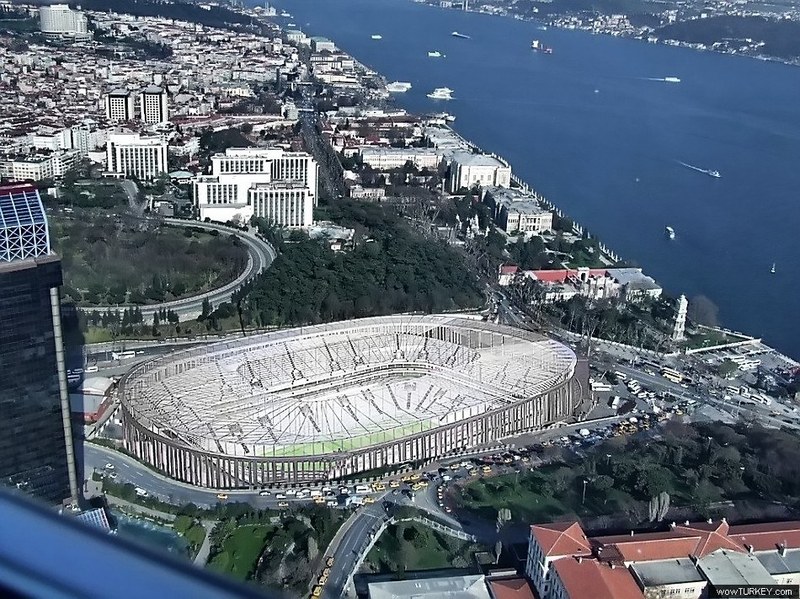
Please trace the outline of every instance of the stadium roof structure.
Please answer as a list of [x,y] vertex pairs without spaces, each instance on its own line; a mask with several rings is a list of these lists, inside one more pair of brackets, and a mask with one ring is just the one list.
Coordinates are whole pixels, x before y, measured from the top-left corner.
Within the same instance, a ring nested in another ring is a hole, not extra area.
[[223,454],[255,457],[304,456],[344,452],[389,442],[475,417],[524,399],[546,393],[573,376],[577,357],[568,347],[532,332],[456,316],[395,315],[297,328],[227,341],[168,355],[135,367],[123,382],[123,403],[140,425],[185,446]]
[[37,187],[26,185],[0,186],[0,262],[14,262],[49,255],[51,251],[47,221]]

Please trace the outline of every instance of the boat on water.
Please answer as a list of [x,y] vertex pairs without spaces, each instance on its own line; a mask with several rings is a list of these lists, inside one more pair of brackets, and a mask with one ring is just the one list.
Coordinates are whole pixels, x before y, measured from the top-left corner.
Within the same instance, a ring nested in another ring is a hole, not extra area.
[[548,29],[546,25],[541,25],[537,27],[538,30],[543,31],[547,31],[547,29]]
[[395,81],[387,84],[386,89],[391,93],[404,93],[411,89],[412,85],[410,82]]
[[714,178],[721,178],[721,175],[719,171],[710,169],[705,169],[680,161],[679,162],[681,165],[692,170],[705,174]]
[[281,17],[287,18],[291,18],[292,16],[291,14],[285,11],[282,11],[280,14]]
[[774,261],[771,267],[770,272],[771,274],[775,274],[776,272],[776,264]]
[[427,57],[438,58],[443,57],[445,56],[438,51],[428,51],[427,55],[429,56]]
[[543,44],[538,40],[532,40],[531,45],[531,49],[545,54],[553,54],[553,49]]
[[449,100],[453,99],[452,94],[454,90],[446,87],[437,88],[427,95],[428,98],[438,100]]
[[382,39],[382,35],[378,34],[374,34],[370,36],[372,40],[380,40]]
[[673,76],[668,76],[663,78],[663,81],[669,83],[680,83],[681,79],[677,77]]
[[460,33],[456,31],[454,31],[450,34],[454,37],[460,38],[463,39],[471,39],[470,36],[463,34]]
[[674,229],[670,226],[666,226],[665,229],[666,234],[669,239],[674,239],[675,237],[675,233]]
[[287,28],[295,28],[298,26],[294,23],[288,23],[287,26]]

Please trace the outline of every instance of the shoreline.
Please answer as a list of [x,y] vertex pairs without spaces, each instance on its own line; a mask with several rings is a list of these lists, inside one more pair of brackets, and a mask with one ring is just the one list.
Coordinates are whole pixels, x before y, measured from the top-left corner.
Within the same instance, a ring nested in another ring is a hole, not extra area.
[[[566,27],[560,24],[533,18],[527,18],[506,14],[490,12],[468,8],[464,12],[502,18],[510,20],[536,24],[564,31],[580,31],[594,35],[639,41],[647,44],[651,44],[684,48],[703,53],[710,53],[750,59],[781,64],[794,67],[800,67],[800,57],[794,61],[770,55],[757,55],[716,50],[694,42],[688,42],[671,39],[657,39],[652,42],[646,38],[635,35],[630,35],[623,33],[617,35],[604,31],[595,31],[588,27]],[[409,0],[413,3],[423,5],[440,10],[454,10],[417,0]]]

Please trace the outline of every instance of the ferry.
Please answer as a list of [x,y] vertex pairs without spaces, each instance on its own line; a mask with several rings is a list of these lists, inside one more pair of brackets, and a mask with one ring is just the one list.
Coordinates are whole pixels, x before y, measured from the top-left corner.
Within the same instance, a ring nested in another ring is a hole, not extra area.
[[531,45],[531,49],[546,54],[553,54],[553,49],[543,44],[538,40],[532,40]]
[[438,58],[443,57],[445,56],[438,51],[430,51],[427,53],[428,57],[434,58]]
[[378,34],[374,34],[370,36],[372,40],[380,40],[382,39],[382,35]]
[[395,81],[387,84],[386,89],[391,93],[404,93],[411,89],[412,85],[410,82]]
[[460,33],[456,31],[454,31],[450,34],[454,37],[460,38],[463,39],[471,39],[470,36],[463,34]]
[[771,274],[775,274],[776,272],[776,264],[774,261],[771,267],[770,272]]
[[677,77],[673,76],[668,76],[663,78],[664,83],[665,82],[672,83],[680,83],[681,79]]
[[666,226],[665,230],[666,234],[669,239],[674,239],[675,237],[675,233],[674,229],[670,226]]
[[446,87],[437,88],[432,92],[426,95],[428,98],[438,100],[449,100],[453,99],[452,94],[454,90]]

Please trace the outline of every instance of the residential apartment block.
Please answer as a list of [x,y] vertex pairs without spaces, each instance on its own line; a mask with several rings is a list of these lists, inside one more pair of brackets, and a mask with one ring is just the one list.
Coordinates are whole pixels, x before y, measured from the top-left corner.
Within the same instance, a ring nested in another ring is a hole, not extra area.
[[117,89],[108,93],[105,98],[105,113],[107,118],[112,121],[120,123],[129,121],[134,119],[135,114],[134,109],[134,97],[130,92],[124,89]]
[[6,179],[19,182],[28,181],[38,181],[61,177],[71,168],[77,165],[81,157],[80,151],[70,149],[68,150],[59,150],[48,152],[24,154],[0,154],[0,177]]
[[156,86],[148,86],[139,95],[140,118],[143,123],[150,124],[156,124],[163,123],[168,121],[168,100],[166,91],[160,87]]
[[211,174],[195,178],[193,185],[195,203],[201,220],[246,222],[253,216],[264,218],[278,225],[295,228],[311,226],[313,219],[313,209],[317,202],[317,189],[318,167],[312,156],[303,152],[289,152],[276,148],[263,149],[255,148],[229,148],[225,153],[212,156]]

